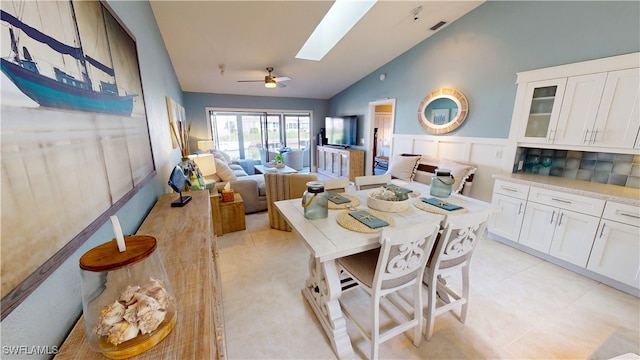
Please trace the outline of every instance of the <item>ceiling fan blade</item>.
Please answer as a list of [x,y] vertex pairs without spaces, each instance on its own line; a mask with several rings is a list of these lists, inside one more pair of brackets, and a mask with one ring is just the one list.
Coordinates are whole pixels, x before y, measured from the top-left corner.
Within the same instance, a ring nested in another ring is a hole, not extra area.
[[288,81],[293,80],[289,77],[283,76],[281,77],[276,77],[273,79],[277,82]]
[[286,87],[286,84],[279,82],[277,82],[276,85],[277,88],[282,88]]
[[236,82],[264,82],[264,80],[239,80]]

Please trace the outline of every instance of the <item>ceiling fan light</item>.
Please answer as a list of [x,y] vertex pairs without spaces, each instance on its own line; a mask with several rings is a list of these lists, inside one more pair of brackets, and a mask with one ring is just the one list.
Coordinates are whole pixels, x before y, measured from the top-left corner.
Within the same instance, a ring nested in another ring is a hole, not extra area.
[[265,87],[268,88],[276,88],[276,81],[273,79],[266,79],[265,82]]

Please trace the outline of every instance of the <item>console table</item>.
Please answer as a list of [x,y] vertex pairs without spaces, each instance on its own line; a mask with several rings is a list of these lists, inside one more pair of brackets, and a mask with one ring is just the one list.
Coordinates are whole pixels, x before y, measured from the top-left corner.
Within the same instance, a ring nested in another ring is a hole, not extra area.
[[[178,317],[177,322],[171,333],[159,343],[147,351],[134,358],[139,359],[226,359],[226,348],[223,322],[221,286],[217,254],[216,237],[213,235],[209,191],[196,191],[189,193],[193,200],[184,207],[171,207],[170,203],[176,200],[177,194],[168,194],[161,196],[138,230],[136,234],[154,236],[157,241],[157,247],[177,301]],[[85,338],[84,318],[82,317],[76,324],[61,347],[56,359],[105,359],[100,353],[91,350]]]
[[328,176],[332,178],[340,178],[347,177],[350,181],[354,181],[355,177],[364,175],[364,151],[355,149],[344,149],[328,146],[317,146],[317,172]]

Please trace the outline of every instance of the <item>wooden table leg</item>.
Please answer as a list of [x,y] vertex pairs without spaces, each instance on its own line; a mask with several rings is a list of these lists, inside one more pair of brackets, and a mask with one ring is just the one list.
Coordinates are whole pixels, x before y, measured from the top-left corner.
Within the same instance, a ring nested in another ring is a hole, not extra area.
[[324,330],[331,342],[335,354],[341,359],[348,358],[352,358],[354,354],[350,339],[347,330],[345,317],[344,317],[338,300],[341,294],[341,286],[338,272],[334,260],[322,262],[317,261],[313,255],[310,255],[309,266],[310,276],[306,282],[306,286],[302,289],[302,293],[309,303],[320,322]]

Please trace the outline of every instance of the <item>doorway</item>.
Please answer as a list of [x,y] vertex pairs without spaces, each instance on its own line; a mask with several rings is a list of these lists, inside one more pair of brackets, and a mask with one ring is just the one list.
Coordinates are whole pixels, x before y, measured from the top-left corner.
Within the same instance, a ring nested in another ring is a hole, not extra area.
[[366,157],[365,174],[370,175],[375,175],[385,173],[388,166],[388,162],[392,152],[392,136],[394,127],[395,115],[395,108],[396,98],[392,99],[386,99],[373,101],[369,103],[369,122],[368,143]]

